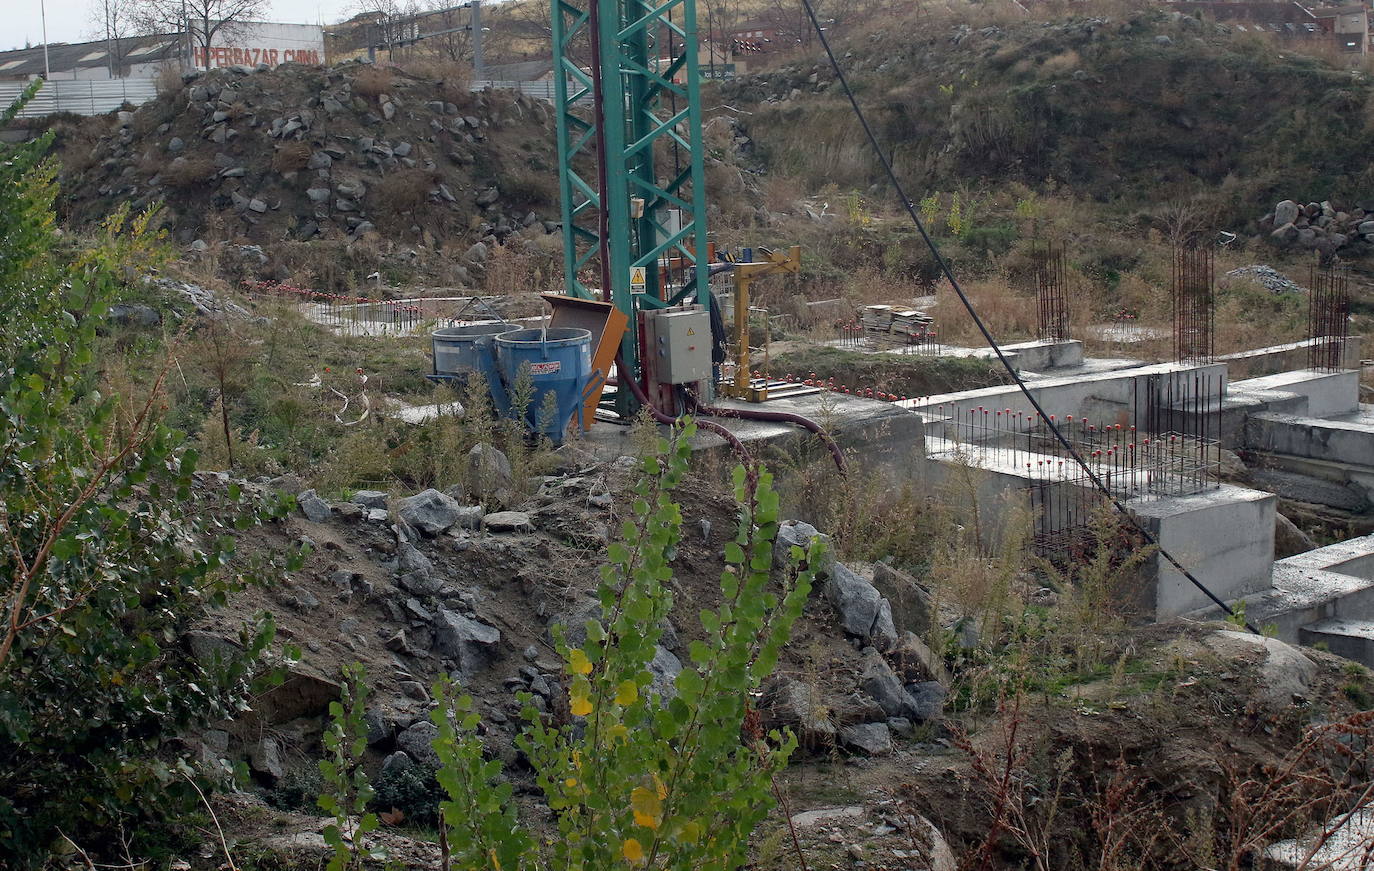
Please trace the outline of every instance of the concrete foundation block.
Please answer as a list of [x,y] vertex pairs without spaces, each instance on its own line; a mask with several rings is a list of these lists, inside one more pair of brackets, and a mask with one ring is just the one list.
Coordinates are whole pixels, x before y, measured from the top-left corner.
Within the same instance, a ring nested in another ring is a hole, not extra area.
[[[1277,498],[1271,494],[1225,485],[1217,489],[1194,495],[1126,503],[1138,520],[1155,536],[1161,547],[1170,553],[1218,597],[1228,602],[1270,587],[1274,546],[1274,520]],[[1152,570],[1146,574],[1155,578],[1152,609],[1156,619],[1163,620],[1209,606],[1212,601],[1159,554],[1151,556]]]

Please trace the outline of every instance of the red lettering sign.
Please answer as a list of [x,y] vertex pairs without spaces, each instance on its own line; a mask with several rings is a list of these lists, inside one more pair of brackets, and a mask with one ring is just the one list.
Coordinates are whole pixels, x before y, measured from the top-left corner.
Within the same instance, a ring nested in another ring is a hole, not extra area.
[[[255,47],[235,47],[213,46],[208,52],[210,61],[209,66],[222,68],[240,64],[253,66],[261,63],[276,66],[284,62],[292,62],[317,65],[321,63],[319,51],[314,49],[290,49],[280,50],[275,48]],[[207,67],[205,47],[196,46],[193,51],[193,63],[199,68]]]

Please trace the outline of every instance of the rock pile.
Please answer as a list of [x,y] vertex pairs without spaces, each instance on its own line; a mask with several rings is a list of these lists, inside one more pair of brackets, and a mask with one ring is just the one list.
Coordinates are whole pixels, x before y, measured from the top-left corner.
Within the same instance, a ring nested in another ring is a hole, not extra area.
[[1261,230],[1267,232],[1271,243],[1283,248],[1296,248],[1318,251],[1327,256],[1349,246],[1362,245],[1374,242],[1374,201],[1361,201],[1353,206],[1331,201],[1313,202],[1302,205],[1292,200],[1285,200],[1276,204],[1273,211],[1261,218],[1259,224]]
[[[309,544],[305,564],[265,592],[282,634],[305,649],[300,666],[316,676],[298,681],[314,701],[295,699],[269,718],[271,743],[246,724],[231,725],[204,743],[207,760],[245,760],[264,784],[278,783],[318,736],[322,713],[338,686],[319,678],[336,674],[341,663],[363,662],[374,690],[368,713],[370,747],[385,770],[433,764],[430,685],[442,673],[460,682],[483,717],[489,753],[514,766],[519,758],[513,741],[522,724],[520,695],[529,692],[535,709],[565,716],[568,677],[553,644],[555,625],[564,625],[566,642],[576,646],[600,607],[592,590],[620,500],[632,498],[636,462],[627,458],[538,478],[512,496],[513,468],[507,457],[488,443],[473,447],[463,485],[399,496],[372,489],[339,496],[308,489],[294,476],[239,483],[244,488],[295,495],[296,513],[259,545],[278,550]],[[816,588],[804,614],[805,632],[825,645],[825,670],[809,672],[798,663],[821,654],[800,647],[784,654],[793,661],[765,686],[759,710],[767,728],[791,727],[809,750],[875,756],[904,751],[920,725],[940,722],[949,681],[943,662],[918,638],[934,621],[929,597],[910,577],[885,566],[872,573],[837,562],[830,550],[815,570]],[[733,520],[734,503],[705,501],[688,508],[698,519],[678,549],[679,582],[703,596],[718,582],[720,545]],[[683,611],[681,629],[666,619],[650,664],[653,692],[670,700],[687,657],[692,615]],[[776,572],[789,572],[791,547],[806,548],[823,534],[805,522],[783,522],[774,554]],[[209,658],[219,646],[235,644],[229,625],[197,627],[186,642]],[[203,473],[197,479],[204,488],[222,488],[232,483],[226,473]]]
[[[269,71],[241,67],[185,75],[183,87],[129,112],[85,120],[94,145],[88,154],[64,154],[62,180],[64,217],[77,224],[99,221],[121,202],[137,210],[162,201],[176,241],[191,245],[215,232],[260,243],[321,238],[350,241],[376,231],[387,239],[432,248],[458,236],[460,252],[482,241],[488,246],[527,230],[542,235],[558,225],[541,221],[556,194],[551,106],[513,92],[468,93],[467,89],[355,62],[328,69],[287,64]],[[486,249],[479,249],[467,259],[480,264]]]
[[1237,268],[1226,273],[1226,278],[1253,278],[1270,291],[1276,293],[1306,293],[1306,289],[1272,267],[1262,264],[1257,264]]

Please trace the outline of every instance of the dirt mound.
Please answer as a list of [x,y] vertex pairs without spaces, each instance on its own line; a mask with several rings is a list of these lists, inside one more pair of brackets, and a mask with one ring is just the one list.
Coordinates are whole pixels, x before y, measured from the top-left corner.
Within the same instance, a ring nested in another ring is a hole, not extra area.
[[[287,64],[268,71],[240,67],[187,76],[182,87],[134,110],[57,127],[63,219],[77,227],[97,222],[124,202],[137,209],[163,201],[166,221],[177,243],[247,240],[258,244],[314,240],[356,241],[374,235],[380,244],[433,250],[449,245],[453,254],[466,256],[476,242],[503,242],[518,233],[541,235],[554,229],[557,178],[551,106],[513,92],[470,92],[462,82],[418,78],[398,70],[351,62],[331,69]],[[468,256],[471,265],[481,265],[485,249]]]

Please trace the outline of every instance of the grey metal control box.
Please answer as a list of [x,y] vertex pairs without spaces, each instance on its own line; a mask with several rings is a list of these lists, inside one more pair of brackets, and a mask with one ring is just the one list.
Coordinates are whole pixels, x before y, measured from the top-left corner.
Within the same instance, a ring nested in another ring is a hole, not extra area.
[[653,356],[653,377],[659,384],[688,384],[711,379],[711,359],[712,341],[708,311],[698,305],[685,308],[665,310],[653,313],[647,330]]

